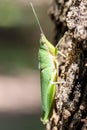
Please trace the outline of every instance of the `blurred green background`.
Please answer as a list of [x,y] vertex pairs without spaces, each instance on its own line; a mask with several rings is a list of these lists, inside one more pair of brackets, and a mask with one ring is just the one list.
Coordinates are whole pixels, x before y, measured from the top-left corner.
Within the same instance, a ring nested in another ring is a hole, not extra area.
[[[41,113],[42,115],[41,108],[41,102],[39,73],[38,66],[38,52],[40,35],[40,31],[36,21],[35,17],[29,4],[30,0],[0,0],[0,130],[42,130],[44,129],[42,124],[40,121]],[[50,41],[52,41],[53,36],[52,38],[53,25],[50,19],[47,14],[47,11],[49,7],[49,1],[43,0],[42,1],[38,0],[32,0],[33,3],[38,16],[42,27],[45,34]]]

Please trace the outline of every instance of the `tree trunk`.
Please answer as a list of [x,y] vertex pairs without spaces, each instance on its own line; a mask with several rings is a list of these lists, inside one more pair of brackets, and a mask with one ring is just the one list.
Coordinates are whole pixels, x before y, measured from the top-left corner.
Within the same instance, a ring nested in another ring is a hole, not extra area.
[[87,54],[87,5],[87,0],[54,0],[49,10],[49,14],[51,18],[55,25],[55,46],[58,42],[58,47],[60,51],[64,54],[65,54],[66,58],[65,58],[60,55],[58,56],[59,70],[59,75],[58,79],[64,82],[60,83],[57,88],[56,91],[55,101],[56,103],[53,109],[53,113],[50,119],[49,123],[47,123],[46,128],[48,130],[87,130]]

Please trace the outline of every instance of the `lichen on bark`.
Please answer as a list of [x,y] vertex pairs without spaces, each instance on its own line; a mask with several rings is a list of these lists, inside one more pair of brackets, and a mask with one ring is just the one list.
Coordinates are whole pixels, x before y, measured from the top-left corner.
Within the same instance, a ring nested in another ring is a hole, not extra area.
[[48,123],[46,128],[50,130],[78,130],[76,129],[82,130],[86,130],[87,128],[87,54],[86,56],[87,48],[87,0],[54,0],[48,12],[55,25],[55,35],[54,40],[55,38],[55,44],[59,43],[58,44],[58,47],[61,52],[66,55],[66,58],[63,57],[59,55],[58,57],[59,67],[59,79],[65,82],[61,83],[63,84],[59,84],[56,90],[56,94],[55,98],[56,104],[53,109],[53,113]]

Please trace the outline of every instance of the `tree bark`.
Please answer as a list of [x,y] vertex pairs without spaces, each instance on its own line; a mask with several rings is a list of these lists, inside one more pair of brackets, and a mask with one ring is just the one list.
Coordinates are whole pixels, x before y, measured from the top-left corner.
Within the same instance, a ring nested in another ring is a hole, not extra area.
[[50,118],[50,121],[47,123],[46,128],[48,130],[87,130],[87,54],[87,5],[87,0],[54,0],[51,6],[48,11],[51,18],[55,25],[55,33],[54,31],[55,37],[54,36],[55,42],[55,46],[58,42],[58,47],[60,51],[64,54],[65,54],[66,58],[65,58],[60,55],[58,55],[59,70],[58,69],[59,75],[58,79],[65,82],[59,84],[56,90],[55,103],[56,101],[54,108],[53,107],[53,112]]

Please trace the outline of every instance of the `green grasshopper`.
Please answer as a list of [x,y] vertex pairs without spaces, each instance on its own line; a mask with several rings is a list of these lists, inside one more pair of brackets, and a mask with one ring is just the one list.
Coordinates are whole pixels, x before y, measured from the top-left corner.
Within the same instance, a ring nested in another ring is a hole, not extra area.
[[42,102],[43,118],[42,116],[41,121],[42,121],[44,125],[45,124],[49,121],[49,118],[53,104],[54,99],[56,91],[56,84],[58,84],[58,63],[57,59],[58,53],[65,57],[66,56],[59,51],[58,52],[58,48],[53,46],[46,38],[44,34],[41,26],[32,3],[30,3],[31,6],[35,16],[38,24],[40,28],[41,34],[40,42],[39,55],[39,64],[40,72],[41,88],[41,96]]

